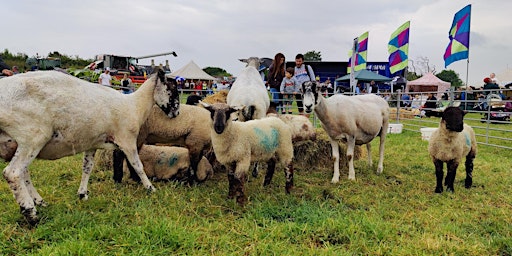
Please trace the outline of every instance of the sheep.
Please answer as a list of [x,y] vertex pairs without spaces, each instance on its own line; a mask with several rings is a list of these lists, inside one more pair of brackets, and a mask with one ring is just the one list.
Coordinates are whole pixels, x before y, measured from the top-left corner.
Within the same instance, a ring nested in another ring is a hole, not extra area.
[[316,132],[314,127],[310,120],[306,117],[302,115],[284,114],[280,115],[269,113],[266,117],[277,117],[290,127],[290,129],[292,136],[292,142],[296,142],[308,140],[316,140]]
[[[197,170],[198,165],[205,151],[211,148],[210,127],[211,120],[209,111],[205,110],[203,107],[187,105],[180,106],[180,113],[177,117],[170,119],[157,106],[153,107],[146,121],[140,129],[139,135],[137,139],[137,145],[139,148],[144,144],[153,144],[160,143],[186,147],[189,151],[190,165],[188,178],[190,183],[197,178],[194,174]],[[113,178],[116,183],[121,183],[123,176],[123,164],[125,157],[122,151],[114,150],[113,159],[113,165],[114,173]],[[131,178],[137,180],[137,176],[130,166]]]
[[353,163],[354,149],[356,145],[366,145],[368,153],[368,162],[370,167],[372,166],[371,153],[371,147],[370,143],[376,136],[380,136],[379,159],[377,171],[378,175],[383,172],[384,148],[385,140],[389,124],[389,107],[387,102],[382,98],[373,94],[350,96],[339,94],[334,95],[326,99],[317,92],[316,83],[307,81],[302,84],[303,101],[306,113],[310,113],[314,110],[315,114],[319,119],[323,128],[329,136],[331,142],[332,154],[335,160],[334,167],[334,174],[331,183],[339,183],[339,147],[336,140],[340,140],[347,144],[347,153],[349,172],[348,180],[355,180],[355,173]]
[[267,90],[258,69],[260,64],[260,59],[256,57],[251,57],[248,59],[241,59],[240,61],[248,63],[246,67],[241,72],[233,84],[227,96],[227,104],[233,107],[240,106],[246,106],[242,111],[238,112],[238,120],[243,122],[249,120],[257,119],[265,117],[268,107],[269,109],[270,102]]
[[285,173],[286,181],[285,190],[288,194],[293,186],[293,148],[291,134],[287,125],[282,121],[275,117],[271,117],[243,122],[230,121],[230,115],[235,112],[242,110],[244,106],[235,108],[223,103],[218,103],[211,105],[205,103],[201,103],[205,108],[211,112],[212,124],[211,136],[213,148],[218,161],[228,168],[229,189],[228,198],[232,198],[236,196],[237,203],[242,206],[246,203],[247,199],[244,190],[244,185],[251,162],[260,161],[267,161],[268,166],[263,186],[266,186],[270,184],[275,168],[277,160],[285,166]]
[[[188,169],[190,165],[189,150],[183,147],[182,147],[147,145],[143,145],[139,151],[139,156],[143,164],[145,172],[148,178],[152,178],[155,180],[179,180],[184,176],[188,175]],[[213,175],[213,170],[211,165],[205,157],[202,157],[198,166],[197,175],[197,179],[200,181],[204,181]],[[129,169],[126,166],[125,169]]]
[[[0,132],[17,144],[15,153],[3,173],[13,193],[22,213],[30,225],[38,224],[36,205],[44,206],[46,203],[33,186],[28,169],[29,165],[35,158],[52,160],[84,152],[82,179],[78,191],[79,197],[84,200],[88,199],[87,183],[94,163],[93,159],[96,149],[107,149],[118,148],[125,152],[130,162],[141,179],[145,188],[151,191],[156,190],[145,174],[137,152],[136,139],[141,125],[147,118],[153,105],[157,104],[169,118],[179,115],[179,95],[176,85],[166,81],[164,72],[160,69],[157,74],[152,76],[133,94],[124,95],[110,88],[91,83],[57,71],[41,71],[25,73],[0,80]],[[2,150],[10,147],[0,147]]]
[[447,163],[447,173],[445,179],[446,191],[454,192],[454,182],[456,175],[456,171],[462,158],[466,158],[465,163],[466,173],[465,188],[471,188],[473,181],[472,177],[473,167],[473,162],[477,153],[477,144],[474,130],[468,125],[463,123],[463,118],[466,113],[457,107],[447,107],[443,112],[441,120],[438,129],[433,132],[429,140],[428,151],[435,166],[436,184],[435,193],[443,193],[443,187],[442,181],[443,177],[443,164]]

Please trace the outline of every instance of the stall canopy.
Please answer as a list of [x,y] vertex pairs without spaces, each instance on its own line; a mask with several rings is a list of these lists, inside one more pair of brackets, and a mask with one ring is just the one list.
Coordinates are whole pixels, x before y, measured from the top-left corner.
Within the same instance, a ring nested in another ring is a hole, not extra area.
[[177,70],[173,72],[169,75],[168,76],[172,78],[179,77],[177,76],[182,77],[186,79],[190,79],[209,80],[215,80],[215,77],[212,76],[202,70],[194,61],[190,61],[188,64]]
[[415,80],[409,81],[407,82],[405,92],[433,92],[438,91],[437,96],[439,97],[450,88],[451,84],[450,82],[446,82],[438,78],[432,73],[427,73],[421,77]]
[[[373,81],[378,82],[385,82],[390,81],[393,79],[388,77],[380,75],[374,72],[364,69],[362,70],[356,71],[354,74],[355,79],[362,82],[369,82],[373,80]],[[348,74],[344,76],[336,79],[335,81],[339,82],[350,81],[350,74]]]

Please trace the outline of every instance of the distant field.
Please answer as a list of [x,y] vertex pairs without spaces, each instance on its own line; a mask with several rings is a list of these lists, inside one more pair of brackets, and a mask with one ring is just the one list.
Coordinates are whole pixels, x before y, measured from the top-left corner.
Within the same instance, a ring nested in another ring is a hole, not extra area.
[[[50,206],[38,209],[43,221],[35,228],[28,228],[5,181],[0,183],[0,255],[258,255],[512,255],[512,193],[511,152],[481,145],[475,162],[474,187],[465,190],[463,166],[459,168],[455,184],[455,193],[434,194],[435,181],[434,168],[426,152],[427,142],[421,140],[418,132],[406,131],[388,136],[384,173],[376,176],[377,142],[373,142],[374,168],[369,168],[365,159],[355,161],[356,181],[347,181],[347,169],[342,166],[342,178],[339,184],[331,184],[332,168],[296,169],[295,187],[289,195],[284,194],[284,177],[278,170],[270,187],[261,188],[263,178],[253,179],[248,183],[249,204],[242,209],[232,200],[226,200],[227,190],[226,173],[217,173],[212,180],[191,187],[176,183],[154,183],[158,190],[149,196],[139,183],[126,182],[114,186],[111,171],[96,171],[91,174],[89,201],[79,201],[76,194],[81,176],[81,155],[50,161],[35,160],[30,169],[35,186]],[[5,163],[0,162],[0,168],[5,168]]]

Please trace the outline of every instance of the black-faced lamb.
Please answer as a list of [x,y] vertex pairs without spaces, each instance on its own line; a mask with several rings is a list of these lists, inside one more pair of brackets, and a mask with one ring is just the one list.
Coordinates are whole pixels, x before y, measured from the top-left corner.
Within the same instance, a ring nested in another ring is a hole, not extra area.
[[335,160],[334,167],[334,174],[331,182],[335,183],[339,182],[339,147],[336,140],[339,140],[347,144],[347,153],[349,172],[348,180],[355,180],[355,172],[353,164],[354,151],[355,145],[366,145],[368,153],[368,162],[370,167],[372,166],[371,151],[371,147],[370,143],[376,136],[380,136],[379,159],[377,173],[379,174],[383,172],[384,149],[385,140],[389,124],[389,107],[387,102],[381,97],[374,94],[370,94],[351,96],[347,96],[340,94],[336,94],[326,99],[318,91],[315,82],[304,82],[302,85],[303,101],[306,113],[310,113],[314,110],[316,115],[321,122],[323,128],[329,136],[332,148],[332,154]]
[[[210,112],[199,106],[181,105],[180,110],[180,115],[174,118],[167,118],[164,112],[157,107],[153,107],[146,121],[141,128],[137,140],[137,145],[139,148],[144,144],[167,144],[186,147],[189,153],[190,163],[188,181],[191,182],[197,178],[195,174],[199,163],[204,155],[211,147],[210,128],[211,124]],[[123,164],[125,157],[122,151],[114,150],[113,159],[114,181],[120,183],[123,177]],[[137,176],[130,166],[131,178],[137,180]]]
[[475,134],[472,128],[463,122],[465,112],[457,107],[448,107],[443,111],[441,120],[438,129],[433,132],[429,140],[428,150],[435,167],[436,183],[435,193],[443,193],[443,166],[445,162],[447,166],[447,173],[445,179],[446,191],[454,192],[454,182],[456,175],[456,171],[463,157],[465,157],[465,167],[466,171],[465,188],[471,188],[473,181],[472,177],[473,167],[473,162],[477,153],[477,144]]
[[244,121],[262,118],[266,116],[267,109],[269,108],[270,102],[267,90],[262,78],[258,70],[260,63],[260,59],[256,57],[251,57],[248,59],[241,59],[241,61],[249,64],[245,67],[237,77],[227,95],[227,104],[232,107],[245,106],[245,108],[238,112],[238,121]]
[[30,224],[36,224],[38,220],[36,206],[46,204],[33,186],[28,169],[31,162],[36,158],[52,160],[84,152],[83,172],[78,194],[80,198],[87,199],[87,184],[93,164],[93,159],[96,149],[109,149],[118,148],[123,151],[141,179],[144,187],[151,191],[155,189],[143,171],[143,167],[138,155],[136,141],[140,127],[147,118],[153,106],[158,105],[169,118],[179,115],[179,97],[176,85],[166,80],[164,72],[160,69],[157,74],[150,77],[135,93],[126,95],[109,88],[88,82],[57,71],[40,71],[21,74],[0,80],[0,132],[9,137],[17,144],[15,153],[3,173],[20,207],[22,213]]
[[205,108],[211,112],[212,123],[211,136],[213,148],[218,161],[228,169],[229,190],[228,197],[231,198],[236,197],[236,200],[239,205],[244,205],[247,199],[244,189],[244,185],[251,162],[262,161],[267,161],[268,167],[264,182],[264,186],[270,184],[275,168],[276,162],[279,161],[285,168],[286,183],[285,189],[288,194],[293,186],[293,167],[292,163],[293,155],[293,148],[291,134],[287,125],[282,121],[275,117],[271,117],[243,122],[231,121],[230,115],[244,107],[235,108],[223,103],[218,103],[211,105],[202,103]]

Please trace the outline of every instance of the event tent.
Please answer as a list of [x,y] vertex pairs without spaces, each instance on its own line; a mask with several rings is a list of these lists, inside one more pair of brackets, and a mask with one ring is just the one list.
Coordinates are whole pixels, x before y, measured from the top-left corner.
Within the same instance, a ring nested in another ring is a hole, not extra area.
[[[354,74],[355,79],[362,82],[369,82],[373,80],[373,81],[378,82],[385,82],[390,81],[393,79],[388,77],[380,75],[376,73],[369,70],[363,69],[362,70],[356,71]],[[344,76],[336,79],[335,81],[339,82],[350,81],[350,74],[348,74]]]
[[194,61],[190,61],[190,62],[181,68],[173,72],[169,75],[167,76],[174,78],[179,76],[188,79],[210,80],[215,80],[215,77],[212,76],[202,70]]
[[405,91],[407,92],[411,91],[418,92],[433,92],[438,91],[437,96],[440,97],[444,93],[450,88],[451,84],[450,82],[446,82],[442,80],[437,77],[432,73],[426,73],[421,77],[415,80],[409,81],[407,82]]

